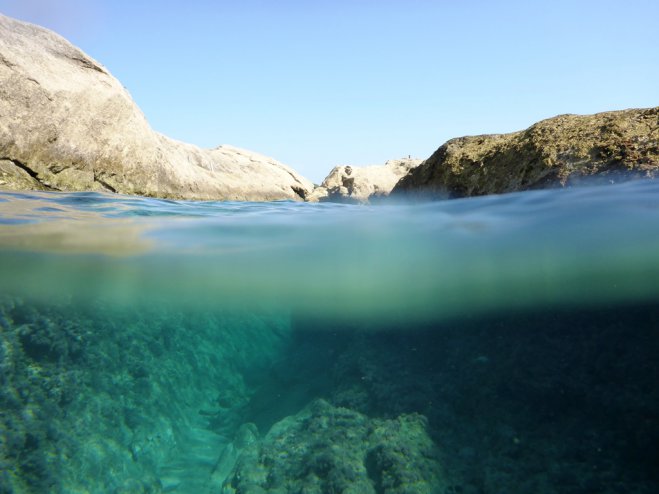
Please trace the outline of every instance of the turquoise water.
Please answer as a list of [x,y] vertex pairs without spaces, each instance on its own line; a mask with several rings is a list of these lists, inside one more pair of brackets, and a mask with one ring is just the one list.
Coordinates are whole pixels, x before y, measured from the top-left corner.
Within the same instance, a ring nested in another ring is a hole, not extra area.
[[0,376],[1,382],[0,492],[353,493],[655,493],[659,486],[659,358],[659,182],[645,181],[606,186],[540,191],[432,203],[362,206],[333,204],[182,202],[92,193],[0,193]]
[[614,187],[545,191],[426,204],[368,207],[323,204],[277,203],[189,203],[96,194],[1,194],[2,229],[0,242],[3,248],[1,288],[48,299],[58,294],[101,297],[130,304],[142,296],[184,306],[227,304],[276,305],[332,316],[342,313],[349,317],[443,318],[525,306],[616,303],[655,299],[659,292],[657,283],[659,235],[657,185],[653,182],[635,182]]

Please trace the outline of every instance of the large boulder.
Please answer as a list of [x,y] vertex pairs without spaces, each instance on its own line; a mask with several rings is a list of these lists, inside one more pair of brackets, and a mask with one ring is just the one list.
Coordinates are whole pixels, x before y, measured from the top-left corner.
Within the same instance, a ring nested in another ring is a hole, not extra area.
[[419,414],[402,415],[394,419],[372,419],[347,408],[335,407],[323,400],[317,400],[295,416],[290,416],[275,424],[261,441],[253,436],[242,449],[234,468],[225,481],[223,494],[343,493],[348,494],[431,494],[446,492],[449,482],[440,462],[438,450],[427,431],[427,420]]
[[407,158],[395,160],[389,160],[383,165],[377,166],[355,167],[348,165],[334,167],[319,187],[318,186],[308,198],[310,202],[324,201],[362,203],[389,195],[395,184],[412,169],[418,166],[423,160]]
[[420,166],[410,171],[395,187],[391,194],[398,195],[449,198],[502,193],[530,189],[571,185],[577,183],[606,182],[645,177],[655,177],[659,172],[659,107],[647,109],[634,109],[583,116],[575,115],[562,115],[542,121],[523,131],[507,134],[472,136],[449,140]]
[[206,150],[170,139],[152,130],[142,113],[121,84],[100,64],[58,35],[43,28],[0,15],[0,187],[12,189],[66,190],[101,190],[149,196],[190,199],[253,200],[302,199],[313,190],[313,184],[288,167],[270,158],[227,146]]

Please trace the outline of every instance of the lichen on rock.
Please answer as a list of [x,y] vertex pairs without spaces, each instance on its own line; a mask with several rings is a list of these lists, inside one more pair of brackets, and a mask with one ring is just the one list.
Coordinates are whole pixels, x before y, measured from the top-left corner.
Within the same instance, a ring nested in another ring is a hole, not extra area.
[[652,178],[659,174],[659,107],[645,109],[634,109],[601,113],[592,115],[562,115],[539,122],[524,131],[502,134],[461,137],[449,140],[420,166],[412,170],[396,184],[391,194],[399,196],[424,196],[434,198],[451,198],[503,193],[531,189],[566,186],[579,183],[608,182],[638,178]]

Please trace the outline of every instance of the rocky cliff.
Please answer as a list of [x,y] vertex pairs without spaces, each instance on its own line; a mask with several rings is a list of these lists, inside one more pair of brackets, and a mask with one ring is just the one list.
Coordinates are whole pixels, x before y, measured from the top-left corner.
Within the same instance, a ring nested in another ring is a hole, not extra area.
[[107,69],[61,37],[43,28],[0,15],[0,187],[7,189],[75,190],[103,190],[128,194],[185,199],[252,200],[302,199],[313,190],[313,184],[288,167],[270,158],[227,146],[206,150],[170,139],[152,130],[145,118],[128,93]]
[[450,198],[502,193],[529,189],[562,186],[591,181],[615,181],[634,178],[653,177],[659,174],[659,107],[647,109],[634,109],[583,116],[575,115],[562,115],[539,122],[524,131],[507,134],[462,137],[448,141],[420,166],[410,171],[393,189],[392,194],[399,196],[418,196]]
[[334,167],[320,186],[316,188],[307,199],[312,202],[321,201],[365,203],[371,200],[387,196],[399,180],[411,170],[420,164],[422,160],[407,158],[395,160],[390,160],[380,166],[355,167],[347,165]]

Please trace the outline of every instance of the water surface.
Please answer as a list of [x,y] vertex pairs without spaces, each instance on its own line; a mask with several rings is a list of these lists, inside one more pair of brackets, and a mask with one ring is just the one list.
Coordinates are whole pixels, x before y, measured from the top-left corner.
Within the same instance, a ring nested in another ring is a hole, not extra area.
[[54,294],[93,295],[131,302],[141,295],[183,305],[228,304],[277,304],[298,310],[333,315],[340,311],[350,316],[439,318],[513,308],[635,302],[655,299],[658,294],[659,200],[656,182],[648,181],[605,187],[542,191],[414,205],[354,206],[333,204],[181,202],[88,193],[66,194],[3,194],[0,209],[5,224],[0,232],[2,288],[48,298]]
[[0,193],[0,427],[0,492],[203,492],[232,493],[328,492],[473,494],[509,492],[584,493],[657,493],[659,454],[659,282],[659,183],[644,181],[616,185],[530,192],[432,203],[361,206],[339,204],[184,202],[93,193]]

